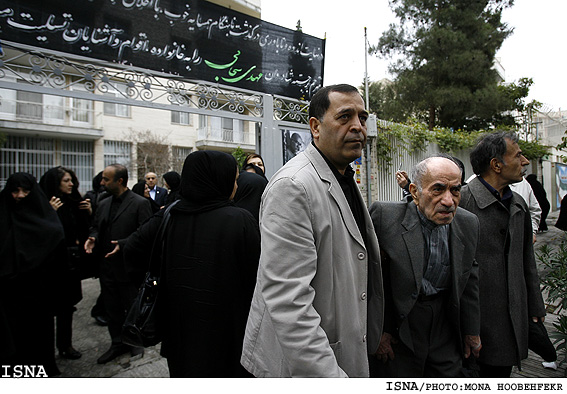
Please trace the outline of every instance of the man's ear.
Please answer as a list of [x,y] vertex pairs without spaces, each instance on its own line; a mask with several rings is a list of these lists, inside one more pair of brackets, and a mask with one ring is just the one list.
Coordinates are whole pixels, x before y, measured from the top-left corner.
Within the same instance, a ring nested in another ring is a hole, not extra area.
[[496,158],[492,158],[490,162],[490,167],[492,170],[498,174],[500,174],[502,167],[502,163]]
[[311,131],[312,137],[314,140],[318,140],[320,131],[320,127],[321,123],[317,118],[313,117],[312,116],[309,120],[309,123]]
[[418,205],[418,190],[417,186],[413,183],[410,183],[409,188],[410,193],[416,205]]

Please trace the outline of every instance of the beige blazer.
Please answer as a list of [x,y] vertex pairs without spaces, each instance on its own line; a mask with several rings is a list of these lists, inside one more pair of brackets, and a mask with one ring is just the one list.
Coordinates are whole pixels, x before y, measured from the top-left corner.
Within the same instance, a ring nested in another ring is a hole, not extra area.
[[241,364],[256,377],[365,377],[369,375],[368,352],[376,353],[382,330],[383,310],[383,290],[378,243],[369,214],[364,210],[368,246],[364,242],[340,185],[322,156],[312,145],[289,162],[272,177],[262,197],[260,220],[262,248],[256,286],[246,329]]

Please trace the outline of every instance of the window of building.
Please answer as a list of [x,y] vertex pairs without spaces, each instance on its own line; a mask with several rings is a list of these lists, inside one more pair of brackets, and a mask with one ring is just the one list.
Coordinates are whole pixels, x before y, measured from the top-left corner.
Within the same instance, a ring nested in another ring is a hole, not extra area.
[[172,170],[177,172],[181,174],[184,162],[187,156],[192,152],[192,148],[185,147],[173,146],[172,149]]
[[118,163],[130,168],[131,160],[131,143],[127,142],[119,141],[104,140],[104,163],[105,167],[111,164]]
[[[103,109],[104,115],[110,116],[125,117],[130,117],[130,106],[125,104],[112,103],[108,102],[104,102]],[[109,92],[105,93],[105,96],[116,97],[122,98],[127,97],[126,90],[126,86],[122,85],[118,85],[113,88],[109,88]]]
[[4,187],[8,177],[15,172],[27,172],[35,176],[38,181],[45,172],[51,168],[60,165],[72,169],[76,174],[79,180],[79,190],[83,194],[91,188],[94,168],[94,147],[92,141],[63,140],[59,139],[8,135],[6,142],[0,149],[0,188]]
[[186,112],[175,111],[171,111],[171,123],[175,124],[186,125],[191,125],[191,114]]

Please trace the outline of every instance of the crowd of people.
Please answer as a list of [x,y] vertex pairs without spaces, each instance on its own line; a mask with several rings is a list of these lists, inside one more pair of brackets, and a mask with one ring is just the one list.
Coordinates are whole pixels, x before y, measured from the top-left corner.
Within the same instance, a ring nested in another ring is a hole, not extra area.
[[103,365],[128,352],[135,357],[145,350],[122,342],[121,331],[128,310],[147,271],[150,257],[167,208],[170,219],[160,241],[161,259],[158,313],[162,337],[161,354],[166,358],[171,377],[466,377],[477,364],[479,377],[506,377],[527,357],[529,323],[542,323],[546,315],[533,250],[536,232],[545,230],[545,218],[549,209],[532,186],[541,207],[536,221],[522,195],[510,187],[523,181],[527,162],[513,133],[491,133],[481,139],[469,156],[475,177],[465,182],[464,165],[457,158],[442,154],[424,159],[410,173],[398,171],[395,178],[405,194],[398,202],[374,202],[368,210],[354,179],[351,163],[361,155],[366,142],[367,110],[357,89],[349,85],[334,85],[321,88],[311,99],[308,121],[313,139],[267,181],[263,158],[251,153],[240,168],[232,155],[215,151],[197,151],[187,156],[181,174],[172,171],[162,175],[164,188],[158,186],[159,176],[150,171],[130,191],[126,166],[112,163],[93,179],[93,189],[82,197],[78,190],[79,183],[72,169],[57,167],[46,172],[39,181],[25,172],[11,175],[0,195],[0,340],[2,365],[44,365],[47,375],[56,377],[55,347],[63,358],[76,359],[82,355],[72,344],[72,316],[81,297],[81,279],[95,275],[101,282],[101,295],[90,314],[109,329],[109,349],[96,360]]

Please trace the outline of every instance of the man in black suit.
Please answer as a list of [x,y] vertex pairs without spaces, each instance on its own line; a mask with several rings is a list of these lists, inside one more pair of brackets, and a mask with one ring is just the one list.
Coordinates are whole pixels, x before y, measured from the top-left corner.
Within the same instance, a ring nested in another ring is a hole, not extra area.
[[139,283],[135,283],[128,275],[121,250],[126,242],[127,237],[137,230],[142,223],[152,215],[150,204],[148,200],[130,191],[127,186],[128,178],[128,170],[121,164],[112,164],[104,169],[101,184],[112,197],[99,202],[90,235],[85,244],[86,253],[92,253],[95,246],[99,249],[103,257],[100,268],[100,274],[101,292],[108,317],[108,327],[112,342],[110,349],[96,361],[100,364],[104,364],[129,351],[134,355],[143,354],[143,348],[131,348],[121,342],[121,332],[125,317],[125,312],[130,306],[137,293]]
[[167,189],[157,186],[157,175],[153,172],[148,172],[145,176],[146,183],[150,190],[150,197],[161,207],[163,207],[167,198],[168,193]]
[[378,360],[371,360],[371,377],[461,377],[463,354],[467,359],[471,353],[477,358],[481,347],[480,336],[480,318],[478,268],[475,257],[479,234],[479,223],[477,217],[458,207],[461,187],[461,171],[455,162],[446,157],[432,157],[423,161],[416,166],[411,176],[412,182],[409,188],[413,201],[407,202],[376,202],[371,206],[370,211],[381,249],[385,294],[384,332],[377,353]]

